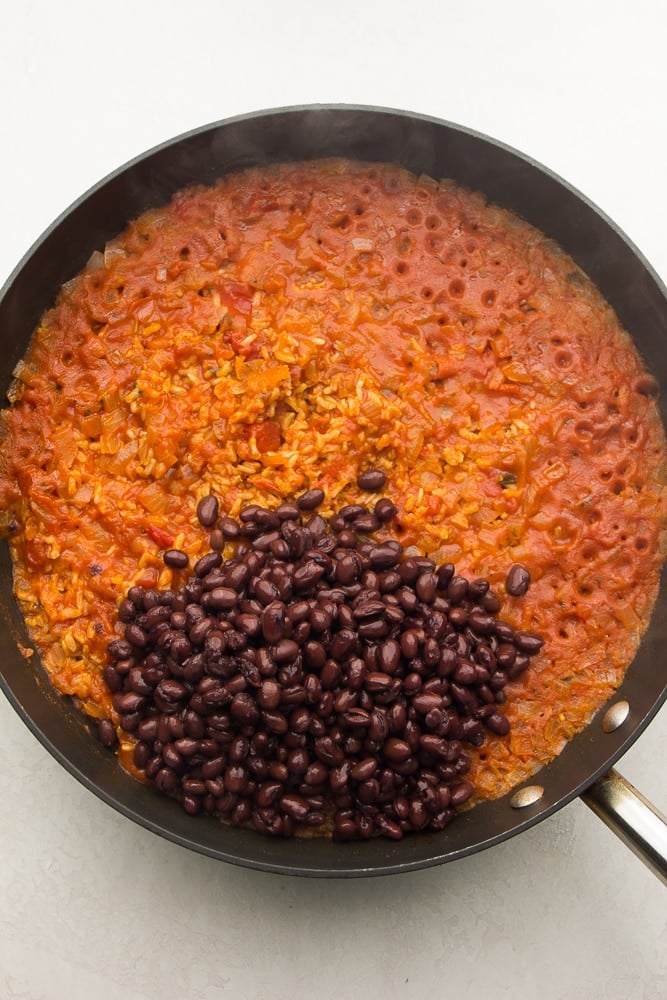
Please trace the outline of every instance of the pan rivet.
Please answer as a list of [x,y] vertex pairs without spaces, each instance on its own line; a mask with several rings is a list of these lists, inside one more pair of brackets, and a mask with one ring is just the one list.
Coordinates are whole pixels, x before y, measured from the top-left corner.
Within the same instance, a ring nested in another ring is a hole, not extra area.
[[517,809],[526,807],[540,800],[544,793],[544,788],[539,785],[529,785],[520,789],[511,797],[510,802],[511,807]]
[[627,718],[630,710],[630,706],[628,700],[620,700],[609,707],[602,719],[602,730],[606,733],[611,733],[621,726]]

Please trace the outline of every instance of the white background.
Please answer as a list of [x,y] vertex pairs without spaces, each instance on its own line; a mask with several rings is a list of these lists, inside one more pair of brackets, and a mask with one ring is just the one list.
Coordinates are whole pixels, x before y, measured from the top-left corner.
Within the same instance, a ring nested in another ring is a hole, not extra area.
[[[578,800],[528,833],[483,854],[436,869],[382,879],[345,881],[298,880],[239,869],[189,853],[138,828],[85,791],[51,759],[0,697],[0,999],[5,1000],[153,1000],[359,998],[366,1000],[422,997],[652,1000],[667,997],[667,897],[663,888]],[[561,174],[606,211],[640,247],[664,280],[667,276],[666,14],[663,0],[587,3],[498,0],[494,2],[260,0],[85,3],[80,0],[2,0],[0,16],[0,282],[50,221],[97,179],[143,150],[184,130],[238,113],[289,104],[339,102],[383,105],[423,112],[470,126],[517,147]],[[620,770],[667,812],[664,769],[667,746],[667,709],[662,712],[620,764]]]

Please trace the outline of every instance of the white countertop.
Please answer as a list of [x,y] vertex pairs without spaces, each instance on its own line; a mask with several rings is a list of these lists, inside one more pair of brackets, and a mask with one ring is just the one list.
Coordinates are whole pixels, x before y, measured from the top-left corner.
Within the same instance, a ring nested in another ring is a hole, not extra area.
[[[54,762],[0,697],[0,1000],[207,1000],[218,996],[241,1000],[422,997],[659,1000],[667,996],[667,898],[664,888],[579,800],[528,832],[489,851],[439,868],[388,878],[341,881],[294,879],[244,870],[188,852],[137,827],[94,797]],[[315,0],[242,3],[203,0],[93,4],[75,0],[6,0],[0,20],[0,220],[0,282],[50,221],[95,181],[134,155],[184,130],[249,110],[316,102],[371,104],[414,110],[467,125],[529,153],[583,191],[623,228],[662,276],[667,279],[666,9],[662,0],[544,4],[526,0],[456,3],[446,0],[319,3]],[[667,709],[663,709],[618,768],[666,812]]]

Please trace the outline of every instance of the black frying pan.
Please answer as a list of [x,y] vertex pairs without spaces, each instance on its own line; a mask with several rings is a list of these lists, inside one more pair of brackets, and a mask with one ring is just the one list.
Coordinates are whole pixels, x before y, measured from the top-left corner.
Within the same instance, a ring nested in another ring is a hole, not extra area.
[[[90,255],[144,210],[165,203],[177,189],[194,182],[211,182],[223,173],[258,163],[334,156],[399,163],[419,174],[451,178],[516,212],[556,240],[596,283],[634,339],[647,366],[662,387],[661,414],[667,424],[667,292],[646,261],[619,229],[580,194],[526,156],[469,130],[423,116],[379,109],[321,106],[263,112],[208,126],[166,143],[121,168],[82,197],[47,230],[12,273],[0,296],[0,387],[4,393],[42,312],[53,303],[60,285],[83,268]],[[139,824],[175,842],[215,858],[250,867],[288,874],[337,877],[395,873],[446,862],[496,844],[541,820],[580,794],[667,880],[667,835],[657,815],[610,769],[651,720],[667,695],[667,671],[663,668],[667,634],[667,585],[665,574],[648,633],[617,694],[551,764],[516,794],[480,805],[458,817],[444,832],[416,835],[399,842],[380,840],[341,844],[321,839],[275,840],[248,830],[227,827],[208,817],[188,817],[178,804],[128,777],[92,737],[86,722],[69,701],[54,694],[38,661],[29,668],[16,643],[28,641],[12,591],[10,558],[5,544],[0,551],[0,683],[15,709],[50,753],[96,795]]]

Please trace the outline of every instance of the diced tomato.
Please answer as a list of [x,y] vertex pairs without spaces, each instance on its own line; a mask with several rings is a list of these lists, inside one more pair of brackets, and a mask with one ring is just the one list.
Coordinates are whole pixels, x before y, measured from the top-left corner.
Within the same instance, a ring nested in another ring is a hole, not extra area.
[[235,282],[226,282],[219,290],[221,302],[229,308],[241,315],[246,316],[250,316],[252,309],[252,302],[255,290],[251,285]]
[[173,536],[163,529],[155,525],[149,524],[146,528],[146,532],[157,545],[162,548],[167,548],[173,545]]
[[274,420],[266,420],[255,425],[255,437],[258,450],[263,453],[278,450],[281,443],[281,434],[279,425]]

